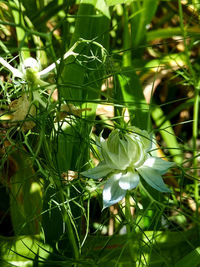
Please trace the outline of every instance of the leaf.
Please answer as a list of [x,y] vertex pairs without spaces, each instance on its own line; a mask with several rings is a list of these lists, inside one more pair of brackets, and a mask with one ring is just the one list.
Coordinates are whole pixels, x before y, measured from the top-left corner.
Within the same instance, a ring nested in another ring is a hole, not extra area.
[[[134,1],[133,3],[132,12],[134,14],[136,14],[131,21],[132,35],[133,47],[134,49],[139,48],[140,45],[144,46],[144,45],[146,41],[146,31],[147,33],[146,27],[151,21],[157,9],[158,5],[158,0],[144,0],[139,5],[138,1]],[[142,49],[139,49],[135,54],[136,56],[141,54],[140,53],[136,53]]]
[[[134,266],[133,262],[131,262],[130,251],[130,247],[126,245],[128,240],[131,241],[131,248],[135,256],[137,263],[134,263],[138,266],[175,266],[175,262],[186,254],[191,251],[191,246],[198,242],[198,238],[197,229],[191,229],[188,231],[152,231],[140,231],[139,233],[135,232],[130,235],[118,235],[116,234],[112,236],[89,236],[83,248],[83,255],[87,254],[88,256],[93,258],[98,259],[98,264],[107,267],[111,266],[111,263],[114,266]],[[142,259],[144,256],[145,262],[141,263]],[[191,265],[187,265],[187,267],[193,267],[192,263]],[[101,257],[98,257],[100,253]],[[182,266],[185,267],[183,263]],[[143,257],[141,257],[141,253]]]
[[160,129],[160,133],[166,143],[170,153],[173,157],[173,160],[177,163],[182,163],[182,152],[180,148],[175,134],[170,121],[168,120],[166,120],[165,115],[163,111],[160,107],[155,107],[152,111],[152,117],[154,120],[158,128],[162,123],[162,125]]
[[175,267],[192,267],[190,266],[194,267],[199,266],[200,262],[200,247],[198,247],[192,251],[178,261],[174,266]]
[[[142,87],[138,77],[134,69],[130,67],[126,67],[128,68],[124,68],[122,72],[118,76],[119,83],[120,85],[124,103],[128,108],[130,115],[131,124],[139,128],[145,130],[148,128],[148,119],[149,119],[148,115],[149,109],[148,111],[148,106],[145,100],[143,93]],[[123,100],[118,97],[120,96],[116,96],[117,100],[120,101]]]
[[39,236],[34,235],[36,236],[24,236],[5,238],[7,237],[0,237],[0,241],[1,259],[9,263],[14,264],[14,266],[19,266],[18,262],[21,263],[23,262],[23,265],[19,265],[22,266],[26,266],[25,264],[29,262],[29,265],[35,258],[37,254],[40,261],[42,259],[44,260],[48,258],[49,254],[52,250],[50,247],[42,242],[39,237]]
[[119,4],[125,4],[133,1],[127,0],[106,0],[106,4],[109,6],[111,6]]
[[10,210],[11,214],[12,224],[15,234],[36,234],[40,232],[40,222],[41,218],[40,215],[42,211],[42,187],[38,178],[33,168],[33,164],[31,159],[27,155],[25,149],[21,146],[16,146],[14,151],[9,155],[9,159],[7,163],[9,169],[12,169],[14,164],[15,167],[10,177],[7,176],[3,178],[11,180],[9,185],[10,189]]
[[[83,56],[87,57],[92,54],[99,57],[101,62],[97,60],[89,61],[85,63],[71,60],[70,58],[66,59],[63,65],[63,69],[60,77],[59,78],[60,83],[66,85],[59,88],[60,95],[65,100],[79,106],[84,103],[86,108],[91,108],[92,111],[84,112],[86,117],[93,121],[95,117],[96,105],[93,101],[99,98],[101,91],[101,86],[104,73],[103,58],[101,58],[101,50],[99,46],[93,44],[90,40],[94,40],[101,45],[106,48],[108,47],[109,33],[109,11],[107,6],[103,5],[102,6],[98,5],[98,12],[96,8],[97,0],[83,0],[80,4],[76,20],[74,33],[71,42],[70,46],[72,46],[81,39],[89,40],[88,43],[80,43],[75,52]],[[68,125],[59,136],[58,141],[58,151],[56,161],[58,164],[61,171],[66,171],[66,169],[74,170],[81,169],[84,164],[88,161],[89,154],[88,143],[84,141],[89,139],[92,125],[82,120],[74,120],[72,119]],[[66,20],[66,28],[68,27],[68,23]],[[69,36],[64,36],[66,40]],[[94,70],[90,71],[89,67]],[[95,90],[91,90],[91,88],[95,88]]]
[[[166,27],[168,28],[158,29],[147,32],[147,40],[150,41],[157,39],[163,38],[162,39],[170,38],[174,36],[182,36],[182,31],[180,27],[176,27],[172,28],[170,27]],[[189,27],[191,28],[187,28],[186,33],[188,36],[189,37],[195,37],[199,38],[200,34],[200,30],[199,27]]]

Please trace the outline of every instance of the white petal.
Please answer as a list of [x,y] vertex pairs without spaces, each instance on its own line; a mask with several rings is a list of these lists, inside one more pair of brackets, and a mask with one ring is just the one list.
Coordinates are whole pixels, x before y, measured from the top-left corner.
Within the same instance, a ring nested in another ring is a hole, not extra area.
[[129,171],[129,172],[125,173],[127,174],[122,174],[122,175],[119,181],[119,185],[122,189],[126,190],[130,190],[134,188],[138,185],[139,181],[139,177],[138,173]]
[[102,137],[102,133],[101,131],[100,136],[95,136],[96,146],[98,150],[100,159],[103,161],[102,150],[101,152],[102,147],[101,149],[101,143],[105,142],[104,138]]
[[145,150],[145,151],[149,151],[151,149],[152,145],[152,137],[146,130],[142,130],[141,132],[141,136],[140,136],[144,146]]
[[121,169],[123,169],[123,170],[127,168],[130,165],[131,159],[128,154],[127,151],[127,142],[123,140],[119,140],[119,148],[118,157],[118,161],[122,167]]
[[129,157],[131,160],[131,166],[135,168],[138,167],[143,164],[145,155],[146,153],[143,147],[140,137],[134,134],[127,136],[126,137],[129,145],[128,148],[128,153]]
[[139,173],[146,182],[152,187],[157,190],[161,192],[171,192],[170,189],[168,189],[164,183],[162,178],[160,174],[155,170],[151,168],[144,166],[141,167],[137,169]]
[[150,157],[144,162],[143,166],[145,166],[150,167],[159,172],[159,174],[163,174],[167,172],[167,171],[170,167],[174,166],[175,163],[166,161],[161,159],[162,158],[156,157]]
[[101,145],[101,149],[102,155],[106,163],[110,168],[114,168],[115,170],[115,165],[112,158],[110,157],[110,153],[107,146],[107,142],[102,142]]
[[122,173],[116,173],[118,174],[113,174],[108,180],[105,185],[103,191],[103,209],[112,205],[118,202],[124,198],[126,193],[126,190],[121,189],[121,188],[119,185],[119,180],[121,177]]
[[134,136],[138,135],[142,143],[143,143],[144,149],[146,152],[150,150],[152,145],[152,137],[146,130],[142,130],[134,126],[131,126],[130,129],[132,132],[131,136],[135,138]]
[[5,60],[1,57],[0,58],[0,63],[5,67],[12,72],[15,77],[23,78],[21,77],[23,77],[23,73],[17,69],[13,67]]
[[106,163],[109,167],[110,168],[118,170],[125,170],[127,166],[124,166],[119,160],[119,155],[114,153],[110,152],[107,145],[107,142],[103,142],[105,143],[102,143],[102,151],[101,149],[103,157]]
[[35,59],[31,57],[28,57],[30,58],[26,58],[22,63],[22,67],[21,65],[22,69],[22,71],[25,75],[27,69],[29,68],[33,69],[33,70],[38,72],[40,68],[39,62]]
[[100,164],[94,168],[88,170],[80,173],[82,174],[82,175],[86,177],[94,179],[98,179],[104,177],[108,174],[112,172],[112,169],[107,166],[104,162],[100,162],[102,163],[98,163]]

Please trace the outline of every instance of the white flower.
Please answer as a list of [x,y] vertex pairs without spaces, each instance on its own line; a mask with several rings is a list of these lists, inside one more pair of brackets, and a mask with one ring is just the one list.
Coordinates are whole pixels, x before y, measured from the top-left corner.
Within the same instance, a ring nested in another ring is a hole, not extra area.
[[42,85],[41,83],[39,71],[40,70],[40,66],[39,62],[35,59],[31,57],[27,58],[22,62],[22,63],[20,67],[22,71],[24,80],[25,80],[30,84],[38,85]]
[[26,70],[28,69],[32,69],[35,72],[39,72],[40,68],[40,66],[39,62],[35,59],[31,57],[27,58],[26,58],[21,65],[22,72],[25,74],[26,74]]
[[106,140],[101,137],[100,136],[98,144],[100,153],[101,161],[95,168],[82,172],[81,174],[89,178],[98,179],[107,176],[108,178],[103,190],[103,207],[106,208],[116,203],[124,198],[127,190],[131,190],[137,186],[141,177],[153,188],[161,192],[171,192],[164,183],[161,175],[167,172],[168,169],[174,165],[174,163],[165,161],[158,157],[151,156],[150,151],[152,144],[151,137],[147,132],[136,127],[131,127],[128,132],[124,133],[121,132],[117,129],[112,132]]

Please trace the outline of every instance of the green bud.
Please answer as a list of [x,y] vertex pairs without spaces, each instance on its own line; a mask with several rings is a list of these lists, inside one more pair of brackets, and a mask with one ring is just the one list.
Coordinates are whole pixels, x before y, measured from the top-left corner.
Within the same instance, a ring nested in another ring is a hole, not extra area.
[[150,148],[151,143],[149,134],[145,131],[143,131],[135,127],[132,127],[129,132],[125,133],[125,134],[121,132],[117,129],[112,132],[109,136],[107,140],[101,139],[102,155],[107,165],[111,168],[118,170],[125,170],[127,167],[136,168],[143,164],[146,159],[147,152]]
[[24,78],[28,83],[33,84],[38,84],[38,81],[40,77],[39,73],[40,67],[40,66],[37,60],[31,57],[26,59],[25,59],[22,64],[21,67],[22,72],[24,76]]

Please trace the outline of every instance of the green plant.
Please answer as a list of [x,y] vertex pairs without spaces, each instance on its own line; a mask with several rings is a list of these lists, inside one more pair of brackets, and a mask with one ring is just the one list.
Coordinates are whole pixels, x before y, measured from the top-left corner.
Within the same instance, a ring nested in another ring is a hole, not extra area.
[[[199,35],[199,1],[160,1],[150,0],[140,1],[105,0],[57,1],[43,0],[37,1],[11,0],[0,2],[0,69],[1,73],[0,80],[0,175],[2,203],[0,207],[2,230],[0,240],[1,266],[88,266],[113,265],[118,266],[182,266],[198,266],[200,262],[199,251],[199,102],[199,57],[198,53]],[[121,174],[116,186],[107,175]],[[117,193],[107,200],[105,190],[113,188]],[[9,229],[4,228],[8,221]],[[135,164],[138,157],[140,165]],[[171,192],[163,195],[162,191]],[[153,143],[150,150],[150,139]]]

